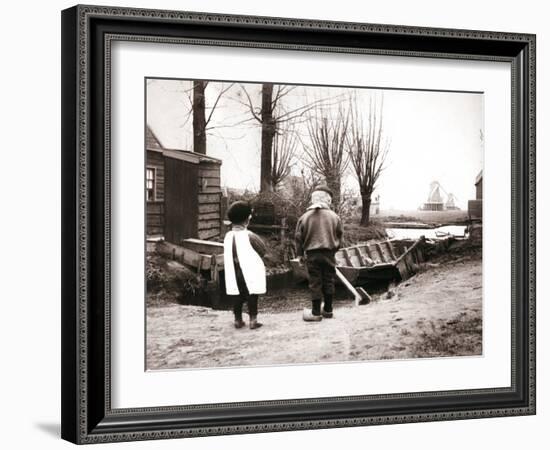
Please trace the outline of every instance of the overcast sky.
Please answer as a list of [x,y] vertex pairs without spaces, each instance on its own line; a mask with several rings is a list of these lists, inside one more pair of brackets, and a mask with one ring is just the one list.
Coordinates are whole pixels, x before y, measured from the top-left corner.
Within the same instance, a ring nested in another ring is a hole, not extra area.
[[[438,180],[445,191],[456,196],[458,206],[465,209],[469,199],[475,198],[474,179],[483,166],[483,95],[476,93],[462,93],[367,89],[356,89],[357,100],[367,108],[369,98],[383,99],[384,132],[390,143],[386,167],[379,180],[377,192],[380,196],[382,209],[416,209],[427,199],[430,181]],[[245,86],[254,104],[260,106],[260,84],[238,84],[211,82],[206,89],[206,108],[213,106],[221,90],[230,87],[221,99],[212,115],[207,138],[207,153],[223,161],[221,172],[222,185],[241,189],[259,190],[261,128],[251,117],[241,85]],[[192,150],[192,120],[190,109],[191,82],[184,80],[156,80],[147,80],[147,122],[166,148]],[[336,104],[350,91],[342,88],[299,86],[281,100],[281,106],[288,110],[319,99],[329,98],[328,114],[336,108]],[[344,183],[348,189],[359,189],[350,171]],[[295,125],[303,140],[307,142],[307,130],[304,124]],[[294,170],[297,175],[302,165],[299,153]]]

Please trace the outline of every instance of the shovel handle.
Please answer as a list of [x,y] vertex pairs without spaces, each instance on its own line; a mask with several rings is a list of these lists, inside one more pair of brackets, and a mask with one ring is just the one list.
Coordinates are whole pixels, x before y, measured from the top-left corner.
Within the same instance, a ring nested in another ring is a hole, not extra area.
[[337,267],[335,268],[336,274],[340,280],[348,290],[349,292],[353,294],[355,302],[355,305],[358,306],[362,300],[362,296],[360,294],[344,275],[340,271]]

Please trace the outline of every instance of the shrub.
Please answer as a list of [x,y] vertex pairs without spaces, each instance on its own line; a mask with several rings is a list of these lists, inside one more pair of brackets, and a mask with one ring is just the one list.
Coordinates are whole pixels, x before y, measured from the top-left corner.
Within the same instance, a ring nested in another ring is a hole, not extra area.
[[162,256],[157,254],[148,254],[146,261],[146,269],[147,291],[153,293],[164,291],[173,292],[180,296],[185,296],[189,295],[194,296],[201,294],[205,283],[201,276],[179,264],[172,264]]
[[146,283],[148,291],[157,291],[164,288],[168,281],[167,271],[162,270],[161,266],[160,257],[151,255],[148,254],[146,260]]

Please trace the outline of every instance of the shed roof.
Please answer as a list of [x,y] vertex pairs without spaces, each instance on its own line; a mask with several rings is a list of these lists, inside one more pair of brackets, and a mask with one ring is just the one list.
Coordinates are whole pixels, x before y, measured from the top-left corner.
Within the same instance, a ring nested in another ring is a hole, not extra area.
[[158,138],[152,130],[150,126],[148,124],[146,127],[146,149],[151,150],[161,150],[164,148]]
[[164,157],[167,157],[181,160],[197,164],[204,162],[212,163],[221,165],[222,161],[220,159],[211,157],[203,154],[196,153],[191,151],[176,149],[166,149],[162,151]]
[[207,162],[215,164],[221,164],[222,162],[220,159],[186,150],[178,149],[169,149],[164,147],[149,125],[146,126],[146,150],[162,153],[164,157],[168,157],[178,159],[197,164],[203,162]]

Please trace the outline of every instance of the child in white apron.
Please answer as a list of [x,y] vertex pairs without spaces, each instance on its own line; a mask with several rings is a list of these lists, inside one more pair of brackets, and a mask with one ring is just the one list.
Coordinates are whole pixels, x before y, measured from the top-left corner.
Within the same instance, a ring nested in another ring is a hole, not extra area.
[[263,325],[257,321],[258,309],[258,295],[266,293],[266,272],[262,258],[265,254],[267,249],[261,238],[246,228],[252,216],[252,210],[248,202],[238,201],[230,205],[227,214],[233,228],[226,234],[224,241],[224,264],[226,293],[233,299],[234,324],[237,329],[245,326],[242,316],[243,303],[248,303],[249,323],[250,329],[257,329]]

